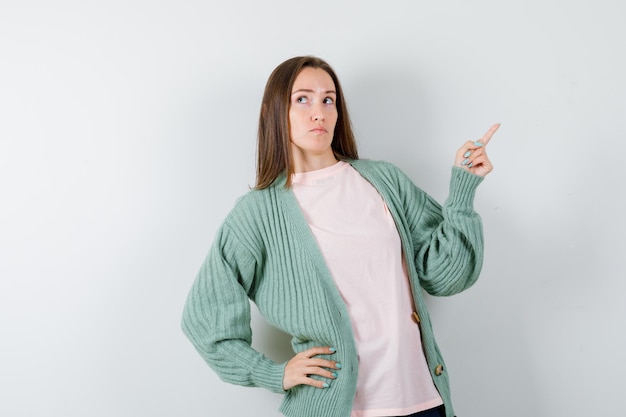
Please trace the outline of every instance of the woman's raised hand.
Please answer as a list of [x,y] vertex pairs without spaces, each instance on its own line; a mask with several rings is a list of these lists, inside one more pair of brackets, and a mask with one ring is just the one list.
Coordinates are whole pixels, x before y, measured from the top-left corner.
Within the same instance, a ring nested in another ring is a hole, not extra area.
[[283,378],[283,389],[288,390],[297,385],[310,385],[319,388],[328,388],[330,385],[330,381],[326,382],[322,380],[314,379],[309,376],[314,375],[322,377],[331,381],[337,377],[337,370],[341,369],[341,364],[330,360],[315,357],[315,356],[335,353],[335,349],[328,347],[314,347],[301,352],[295,355],[286,365]]
[[486,153],[486,146],[500,126],[500,123],[493,125],[483,136],[483,137],[476,141],[468,141],[457,151],[455,159],[455,165],[461,167],[478,176],[485,176],[493,170],[493,166]]

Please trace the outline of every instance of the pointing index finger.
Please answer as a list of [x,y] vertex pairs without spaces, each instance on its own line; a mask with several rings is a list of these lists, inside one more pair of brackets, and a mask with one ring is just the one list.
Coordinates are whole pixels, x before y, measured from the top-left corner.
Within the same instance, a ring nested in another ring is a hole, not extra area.
[[499,128],[500,127],[500,123],[496,123],[487,131],[479,141],[480,142],[484,145],[488,144],[492,137]]

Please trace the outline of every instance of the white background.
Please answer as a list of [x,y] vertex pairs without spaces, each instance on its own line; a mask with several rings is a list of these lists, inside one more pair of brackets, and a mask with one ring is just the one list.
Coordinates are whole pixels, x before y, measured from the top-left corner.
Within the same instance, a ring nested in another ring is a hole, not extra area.
[[[495,121],[503,125],[488,147],[496,169],[480,187],[476,202],[486,230],[486,258],[482,277],[471,290],[451,298],[429,300],[438,338],[448,363],[458,416],[575,416],[623,414],[625,359],[624,189],[626,94],[624,3],[620,1],[327,1],[0,1],[0,416],[276,416],[281,396],[265,391],[222,384],[184,337],[178,325],[186,295],[218,227],[238,196],[254,184],[256,125],[264,83],[275,65],[294,55],[315,54],[331,62],[343,82],[362,157],[392,161],[441,202],[445,199],[453,154],[463,141],[478,138]],[[255,346],[277,360],[288,359],[288,339],[254,317]]]

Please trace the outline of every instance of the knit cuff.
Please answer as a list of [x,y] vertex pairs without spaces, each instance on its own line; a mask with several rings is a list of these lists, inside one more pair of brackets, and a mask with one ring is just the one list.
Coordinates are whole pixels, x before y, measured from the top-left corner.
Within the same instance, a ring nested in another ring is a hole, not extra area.
[[260,369],[257,369],[255,373],[255,385],[263,387],[275,393],[283,394],[286,392],[283,388],[284,369],[287,363],[277,364],[269,359],[265,359]]
[[450,191],[447,204],[451,206],[472,208],[475,194],[477,187],[485,178],[474,174],[461,167],[453,166],[450,184]]

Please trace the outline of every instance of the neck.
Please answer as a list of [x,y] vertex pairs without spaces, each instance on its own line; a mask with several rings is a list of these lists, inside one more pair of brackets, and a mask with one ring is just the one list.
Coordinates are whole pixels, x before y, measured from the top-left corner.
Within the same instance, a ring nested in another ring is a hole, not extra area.
[[300,173],[318,170],[329,167],[333,165],[338,161],[332,152],[328,153],[325,153],[321,155],[314,155],[298,153],[293,153],[294,171],[296,173]]

